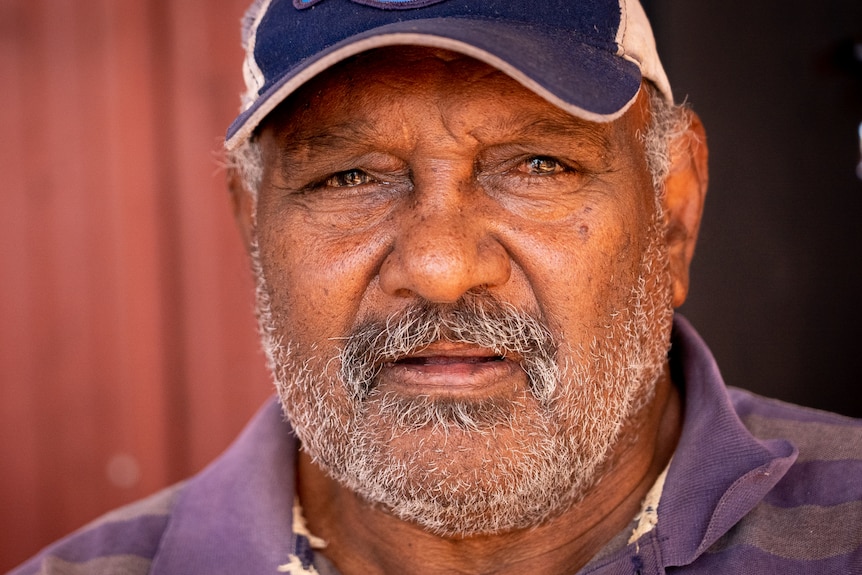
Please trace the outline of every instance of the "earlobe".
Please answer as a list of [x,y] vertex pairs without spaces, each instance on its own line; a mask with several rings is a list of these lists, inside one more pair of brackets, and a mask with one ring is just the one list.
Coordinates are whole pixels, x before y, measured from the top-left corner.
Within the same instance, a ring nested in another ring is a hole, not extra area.
[[231,198],[232,206],[236,223],[243,238],[244,243],[247,249],[251,247],[254,235],[254,227],[256,203],[253,191],[247,190],[239,169],[231,166],[228,170],[227,183]]
[[669,248],[670,271],[672,276],[673,306],[678,307],[685,301],[689,285],[689,270],[695,247],[708,184],[708,153],[705,130],[699,118],[694,112],[689,111],[690,123],[688,129],[677,137],[671,144],[671,164],[670,171],[665,181],[665,205],[667,221],[667,240]]

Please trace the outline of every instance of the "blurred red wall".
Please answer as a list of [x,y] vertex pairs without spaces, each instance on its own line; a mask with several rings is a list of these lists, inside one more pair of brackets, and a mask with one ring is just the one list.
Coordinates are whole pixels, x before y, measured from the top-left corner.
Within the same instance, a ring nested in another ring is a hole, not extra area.
[[238,233],[234,230],[218,153],[222,136],[236,111],[241,87],[239,21],[248,0],[0,0],[0,311],[0,573],[7,570],[52,541],[111,508],[145,495],[199,470],[228,444],[271,391],[254,330],[252,287]]

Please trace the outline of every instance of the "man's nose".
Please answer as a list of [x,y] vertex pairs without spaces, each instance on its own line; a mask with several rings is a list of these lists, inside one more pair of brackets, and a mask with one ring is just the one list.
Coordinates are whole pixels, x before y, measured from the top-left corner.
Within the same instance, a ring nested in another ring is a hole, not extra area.
[[417,296],[433,303],[453,303],[469,291],[478,288],[491,288],[503,285],[508,281],[511,273],[510,256],[495,236],[487,213],[483,213],[482,206],[457,192],[435,201],[424,201],[419,195],[419,201],[403,215],[393,247],[380,268],[380,287],[386,294],[401,297]]

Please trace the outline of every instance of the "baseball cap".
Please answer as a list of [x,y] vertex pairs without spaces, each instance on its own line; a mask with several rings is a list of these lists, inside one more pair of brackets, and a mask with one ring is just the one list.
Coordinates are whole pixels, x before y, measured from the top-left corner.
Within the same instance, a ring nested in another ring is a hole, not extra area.
[[650,24],[638,0],[256,0],[249,8],[243,20],[243,44],[246,54],[242,70],[246,85],[240,113],[227,130],[225,146],[232,151],[250,138],[261,121],[292,93],[316,75],[339,62],[364,51],[382,47],[408,45],[441,48],[465,54],[502,71],[544,99],[575,116],[591,121],[606,122],[620,117],[635,100],[643,78],[651,81],[668,101],[673,101],[670,85],[658,57]]

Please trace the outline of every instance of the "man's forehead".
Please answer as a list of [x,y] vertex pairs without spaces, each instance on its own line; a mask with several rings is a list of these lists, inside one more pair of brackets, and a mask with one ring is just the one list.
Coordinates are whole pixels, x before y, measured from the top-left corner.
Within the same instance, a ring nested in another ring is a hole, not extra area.
[[[436,48],[401,46],[373,50],[357,55],[334,66],[314,78],[284,101],[263,124],[290,136],[283,141],[287,147],[327,146],[359,140],[381,131],[380,119],[367,116],[370,102],[378,112],[391,104],[387,112],[397,115],[397,106],[392,98],[408,93],[412,96],[407,105],[414,109],[426,107],[429,113],[443,113],[443,107],[457,112],[470,107],[472,112],[485,111],[472,133],[478,140],[490,135],[519,134],[526,136],[573,137],[588,139],[607,148],[609,134],[633,116],[643,116],[643,105],[637,105],[621,118],[610,122],[594,122],[574,116],[542,99],[496,68],[463,54]],[[420,93],[432,93],[436,100],[430,101],[416,97]],[[320,121],[322,117],[328,118],[324,126]]]

